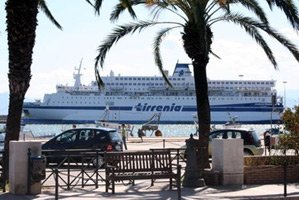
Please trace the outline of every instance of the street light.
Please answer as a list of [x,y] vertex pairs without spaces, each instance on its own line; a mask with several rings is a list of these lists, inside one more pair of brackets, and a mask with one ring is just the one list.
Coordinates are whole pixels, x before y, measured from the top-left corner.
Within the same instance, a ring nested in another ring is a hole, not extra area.
[[286,85],[287,81],[283,81],[284,87],[284,106],[286,109]]

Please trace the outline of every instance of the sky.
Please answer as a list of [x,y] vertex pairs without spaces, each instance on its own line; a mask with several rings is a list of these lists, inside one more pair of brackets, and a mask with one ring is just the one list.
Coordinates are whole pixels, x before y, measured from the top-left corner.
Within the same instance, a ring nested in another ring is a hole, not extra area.
[[[36,42],[33,52],[32,77],[25,101],[31,101],[37,99],[42,99],[44,94],[55,92],[57,84],[74,85],[73,75],[75,67],[78,67],[82,59],[82,84],[88,84],[95,79],[94,72],[94,64],[98,47],[116,25],[132,22],[128,14],[122,15],[117,23],[109,22],[109,15],[115,1],[107,0],[103,3],[100,17],[96,15],[91,6],[84,0],[47,0],[47,5],[56,19],[63,27],[62,31],[55,27],[41,11],[38,15],[38,24],[36,34]],[[287,108],[299,104],[299,86],[298,82],[299,64],[288,51],[273,39],[266,37],[273,51],[278,63],[279,70],[275,70],[262,50],[251,37],[246,34],[244,30],[237,26],[226,23],[219,23],[211,27],[214,35],[212,49],[221,59],[210,56],[210,61],[207,68],[208,79],[239,80],[276,80],[276,89],[279,95],[285,97]],[[104,67],[100,72],[102,76],[108,75],[112,69],[116,75],[143,75],[147,76],[160,75],[158,68],[155,65],[152,44],[159,27],[124,37],[108,52]],[[176,62],[192,63],[183,50],[180,29],[168,35],[163,41],[161,51],[164,68],[172,74]],[[6,24],[5,1],[1,0],[0,6],[0,94],[8,94],[8,54]],[[295,44],[299,44],[299,35],[292,28],[279,10],[273,10],[276,12],[268,13],[271,24]],[[136,10],[140,19],[149,19],[149,12],[145,9]],[[160,15],[161,21],[174,21],[178,19],[172,15]],[[299,2],[295,1],[298,6]]]

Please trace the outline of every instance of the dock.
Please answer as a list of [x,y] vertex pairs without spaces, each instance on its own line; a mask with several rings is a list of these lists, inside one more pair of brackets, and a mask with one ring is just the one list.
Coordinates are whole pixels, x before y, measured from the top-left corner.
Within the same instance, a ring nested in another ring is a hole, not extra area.
[[8,115],[0,115],[0,123],[6,124],[7,116]]

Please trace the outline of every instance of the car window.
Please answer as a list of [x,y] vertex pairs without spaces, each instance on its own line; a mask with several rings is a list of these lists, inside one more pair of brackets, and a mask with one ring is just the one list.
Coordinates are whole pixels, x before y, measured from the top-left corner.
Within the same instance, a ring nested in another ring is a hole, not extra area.
[[78,140],[81,141],[85,141],[93,138],[93,130],[87,129],[83,129],[85,130],[81,130],[79,131],[79,135]]
[[222,139],[222,138],[224,134],[224,132],[222,131],[217,131],[215,132],[210,135],[210,139],[212,139],[217,138]]
[[90,140],[94,139],[94,130],[87,130],[86,134],[87,134],[86,140]]
[[62,143],[70,143],[75,141],[76,139],[76,131],[74,130],[70,130],[68,131],[67,131],[62,134],[56,138],[56,141]]
[[233,138],[241,139],[242,137],[242,135],[240,131],[234,131],[233,136]]
[[259,141],[259,137],[257,133],[255,131],[251,131],[248,133],[252,133],[251,134],[254,139],[254,142]]
[[96,135],[97,139],[102,140],[108,140],[108,139],[107,135],[105,131],[96,130],[95,133],[95,137]]
[[227,131],[227,135],[226,135],[228,139],[231,139],[236,137],[235,134],[235,132],[233,131]]
[[112,141],[117,141],[122,140],[120,134],[118,132],[114,131],[110,131],[109,134],[110,137]]

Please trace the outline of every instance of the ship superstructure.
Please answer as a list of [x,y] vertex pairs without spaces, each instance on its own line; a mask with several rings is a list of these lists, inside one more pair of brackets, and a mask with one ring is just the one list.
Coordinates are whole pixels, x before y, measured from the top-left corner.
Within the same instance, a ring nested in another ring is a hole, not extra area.
[[[75,82],[74,86],[58,85],[56,87],[57,92],[52,94],[45,94],[43,101],[24,104],[23,109],[25,114],[24,119],[27,123],[91,123],[105,116],[106,120],[113,122],[124,123],[145,123],[154,113],[160,113],[160,123],[171,124],[175,123],[192,124],[194,121],[193,117],[196,112],[196,107],[194,79],[188,65],[177,63],[173,75],[166,73],[173,87],[170,87],[165,81],[162,76],[123,76],[119,75],[115,76],[113,72],[110,72],[109,76],[102,77],[106,87],[100,91],[95,80],[88,85],[82,85],[80,78],[81,78],[80,67],[74,75]],[[236,116],[240,123],[255,124],[273,123],[280,120],[280,113],[283,109],[282,102],[282,98],[276,97],[275,80],[208,80],[209,92],[209,97],[211,108],[211,117],[212,123],[217,124],[228,122],[230,116]]]

